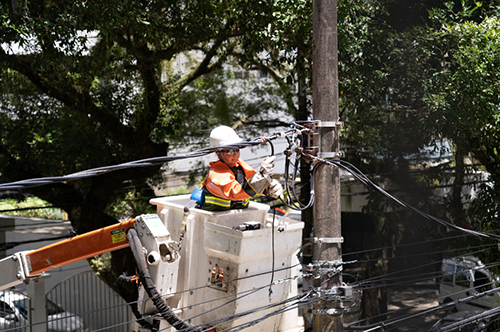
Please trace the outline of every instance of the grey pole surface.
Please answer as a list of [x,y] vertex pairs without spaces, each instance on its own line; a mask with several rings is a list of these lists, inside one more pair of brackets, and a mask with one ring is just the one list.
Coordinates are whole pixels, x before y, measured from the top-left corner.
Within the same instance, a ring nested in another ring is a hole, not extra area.
[[[337,29],[337,0],[313,0],[313,118],[322,122],[335,122],[339,120],[338,94],[338,64]],[[327,239],[326,243],[319,241],[313,244],[313,263],[317,267],[338,267],[331,262],[340,261],[342,256],[340,243],[331,243],[337,239],[341,238],[341,214],[339,169],[325,164],[316,173],[314,182],[315,188],[315,201],[313,211],[313,227],[314,237],[320,239]],[[340,308],[342,303],[325,301],[320,301],[313,312],[313,331],[343,331],[342,315],[336,313],[335,308]],[[330,160],[329,154],[339,151],[339,136],[338,127],[325,126],[319,128],[319,156]],[[341,277],[337,275],[321,287],[327,289],[341,284]],[[328,277],[324,272],[319,279],[315,279],[314,286],[319,287]]]

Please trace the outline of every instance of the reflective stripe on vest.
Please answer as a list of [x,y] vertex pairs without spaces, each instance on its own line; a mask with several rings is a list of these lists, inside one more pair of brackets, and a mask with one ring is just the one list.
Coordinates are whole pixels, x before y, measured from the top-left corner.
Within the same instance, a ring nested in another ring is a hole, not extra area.
[[205,205],[206,203],[210,204],[226,208],[230,208],[231,202],[232,201],[228,200],[214,196],[205,196]]
[[231,208],[231,205],[240,205],[244,208],[248,207],[249,205],[250,200],[249,198],[242,200],[238,201],[234,201],[223,199],[215,196],[209,195],[211,196],[205,196],[205,204],[211,204],[222,208],[229,209]]

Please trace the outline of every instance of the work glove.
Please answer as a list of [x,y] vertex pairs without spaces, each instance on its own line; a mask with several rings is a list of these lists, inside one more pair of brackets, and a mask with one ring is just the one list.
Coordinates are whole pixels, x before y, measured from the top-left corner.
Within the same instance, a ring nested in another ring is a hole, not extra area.
[[276,157],[274,156],[269,156],[271,157],[266,157],[262,162],[260,167],[259,174],[260,172],[265,179],[269,182],[267,183],[271,183],[272,178],[274,171],[274,166],[275,166],[274,162]]
[[273,197],[274,198],[279,198],[283,200],[284,198],[283,193],[283,189],[279,181],[275,179],[273,179],[270,184],[268,190],[269,196]]
[[251,177],[248,181],[249,184],[253,190],[260,194],[264,192],[264,191],[268,186],[271,183],[273,172],[275,156],[270,157],[266,157],[261,164],[260,170]]

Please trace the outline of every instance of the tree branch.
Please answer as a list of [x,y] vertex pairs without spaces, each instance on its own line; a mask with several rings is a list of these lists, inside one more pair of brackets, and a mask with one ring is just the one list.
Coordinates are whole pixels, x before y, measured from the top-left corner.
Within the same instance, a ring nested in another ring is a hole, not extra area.
[[270,67],[261,63],[262,64],[252,66],[246,70],[259,70],[264,71],[269,74],[274,81],[278,84],[280,88],[284,93],[285,97],[285,101],[289,110],[291,114],[297,114],[298,110],[293,101],[293,96],[290,90],[290,86],[286,83],[284,79],[277,71]]
[[[20,56],[8,55],[0,48],[0,57],[7,66],[23,75],[29,80],[42,92],[48,96],[57,99],[69,107],[76,111],[90,116],[90,120],[105,126],[112,136],[118,142],[128,150],[140,151],[142,156],[148,157],[157,154],[156,148],[152,142],[150,146],[143,145],[144,141],[138,140],[138,133],[131,128],[122,124],[110,111],[96,105],[88,90],[64,83],[60,84],[66,90],[62,90],[54,87],[55,83],[61,83],[59,79],[53,75],[34,69],[30,62],[20,59]],[[49,80],[52,84],[48,85]],[[45,78],[42,74],[46,74]]]

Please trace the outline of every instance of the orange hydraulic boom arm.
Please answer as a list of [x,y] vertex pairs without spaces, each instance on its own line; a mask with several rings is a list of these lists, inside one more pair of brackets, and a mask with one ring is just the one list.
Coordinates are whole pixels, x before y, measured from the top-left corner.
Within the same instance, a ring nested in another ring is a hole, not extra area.
[[177,247],[174,241],[170,239],[170,234],[163,223],[156,214],[145,214],[133,219],[70,238],[35,250],[19,252],[0,260],[0,291],[24,282],[38,278],[46,271],[84,259],[108,252],[128,247],[127,231],[132,228],[140,226],[141,243],[148,254],[148,262],[153,265],[154,271],[159,261],[171,263],[179,258]]
[[134,227],[135,219],[123,222],[70,238],[30,252],[25,254],[29,275],[39,274],[64,265],[104,253],[128,247],[129,245],[126,235],[127,230]]

